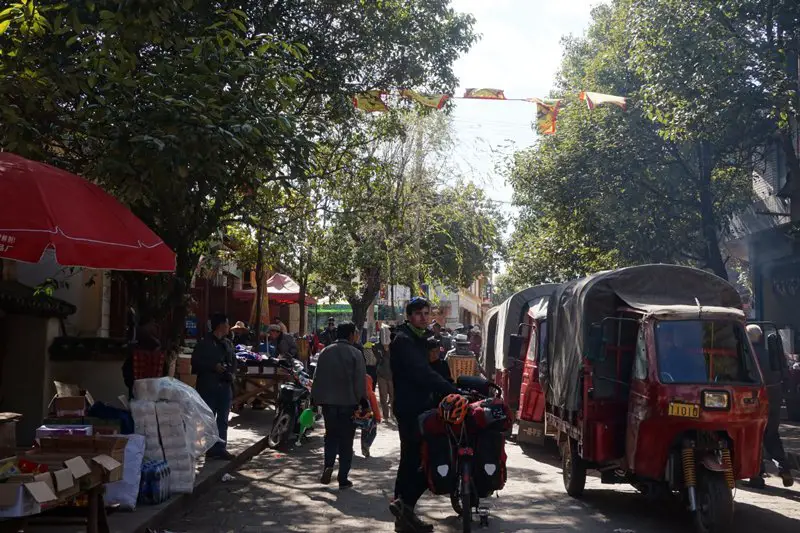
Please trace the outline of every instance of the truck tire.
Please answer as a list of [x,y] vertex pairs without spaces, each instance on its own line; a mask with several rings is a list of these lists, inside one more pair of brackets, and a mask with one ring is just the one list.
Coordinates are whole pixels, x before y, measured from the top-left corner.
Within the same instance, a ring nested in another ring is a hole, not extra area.
[[570,438],[562,444],[562,473],[565,489],[568,495],[575,498],[580,498],[583,494],[585,488],[587,468],[585,462],[580,456],[578,450],[578,443],[574,439]]
[[727,483],[724,474],[720,472],[700,471],[697,489],[697,508],[694,518],[696,533],[723,533],[731,530],[733,525],[734,502],[732,492]]

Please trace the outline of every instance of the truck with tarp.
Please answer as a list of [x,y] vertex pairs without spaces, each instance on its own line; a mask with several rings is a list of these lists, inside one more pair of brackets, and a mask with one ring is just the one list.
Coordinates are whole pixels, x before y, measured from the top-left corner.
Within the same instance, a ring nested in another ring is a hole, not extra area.
[[682,496],[693,515],[698,533],[725,531],[732,526],[734,481],[759,475],[763,433],[766,425],[768,402],[760,369],[747,335],[741,298],[733,286],[713,274],[693,268],[673,265],[644,265],[603,272],[560,285],[550,299],[547,312],[548,335],[547,348],[539,357],[539,378],[546,399],[545,433],[555,438],[561,449],[564,485],[568,493],[576,498],[583,494],[588,469],[599,471],[602,483],[628,483],[650,496],[673,494]]

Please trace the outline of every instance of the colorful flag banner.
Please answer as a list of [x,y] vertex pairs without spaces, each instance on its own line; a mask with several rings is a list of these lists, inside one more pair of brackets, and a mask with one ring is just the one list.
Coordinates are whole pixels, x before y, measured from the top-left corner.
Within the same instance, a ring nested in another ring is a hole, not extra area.
[[389,110],[382,98],[385,92],[380,90],[371,90],[358,94],[353,97],[354,106],[359,109],[369,112],[385,112]]
[[537,108],[536,119],[537,131],[542,135],[550,135],[555,134],[557,118],[562,102],[560,99],[544,99],[532,98],[526,100],[536,103]]
[[592,110],[599,105],[607,103],[617,106],[626,111],[626,99],[623,97],[599,93],[585,91],[580,93],[579,99],[586,101],[589,110]]
[[465,90],[464,99],[479,99],[502,100],[506,100],[503,90],[487,88],[469,88]]
[[450,95],[444,94],[438,94],[430,95],[422,94],[412,90],[404,89],[399,93],[403,97],[412,100],[424,106],[437,109],[441,109],[450,97]]

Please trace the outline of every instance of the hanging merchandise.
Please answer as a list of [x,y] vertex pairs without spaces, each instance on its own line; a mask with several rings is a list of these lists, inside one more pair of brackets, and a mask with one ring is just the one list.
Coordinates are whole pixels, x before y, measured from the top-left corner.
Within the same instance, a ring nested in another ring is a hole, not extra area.
[[464,99],[477,99],[500,100],[506,100],[503,90],[487,88],[469,88],[465,90]]
[[557,117],[561,106],[562,100],[558,99],[547,99],[531,98],[526,100],[536,104],[537,108],[536,124],[538,133],[542,135],[551,135],[556,133],[556,127]]
[[399,93],[403,97],[412,100],[424,106],[437,109],[441,109],[450,97],[450,95],[444,94],[435,94],[431,95],[423,94],[417,92],[409,89],[404,89]]
[[599,105],[608,103],[619,107],[624,110],[626,110],[626,99],[623,97],[599,93],[585,91],[580,93],[579,99],[586,101],[589,110],[592,110]]
[[385,92],[380,90],[371,90],[355,95],[353,98],[353,102],[355,107],[364,111],[371,112],[384,112],[389,110],[382,98]]

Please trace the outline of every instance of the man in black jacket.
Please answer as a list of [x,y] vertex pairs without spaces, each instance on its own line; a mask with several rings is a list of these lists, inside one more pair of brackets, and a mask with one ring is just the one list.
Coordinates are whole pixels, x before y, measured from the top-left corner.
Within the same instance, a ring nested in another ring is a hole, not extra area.
[[396,518],[395,531],[413,533],[433,531],[433,527],[421,521],[414,513],[414,507],[426,489],[426,482],[421,471],[420,437],[417,425],[418,416],[435,405],[432,399],[460,391],[431,367],[428,356],[428,339],[434,335],[426,327],[430,322],[430,304],[425,298],[412,298],[406,307],[407,322],[399,327],[390,347],[391,355],[390,359],[395,396],[393,406],[401,442],[401,454],[395,486],[395,498],[390,505],[390,510]]
[[[228,418],[230,413],[232,398],[233,374],[235,370],[235,353],[231,341],[227,338],[230,331],[230,326],[227,317],[221,313],[215,313],[210,320],[212,331],[197,344],[192,354],[192,373],[197,375],[196,390],[215,415],[220,439],[227,441]],[[217,442],[207,454],[207,458],[230,459],[235,457],[226,450],[226,442]]]

